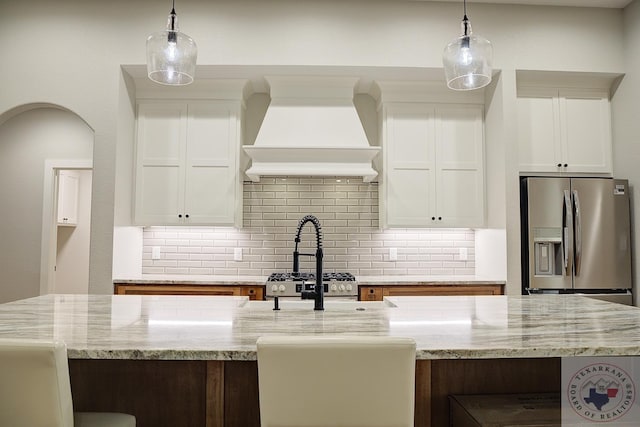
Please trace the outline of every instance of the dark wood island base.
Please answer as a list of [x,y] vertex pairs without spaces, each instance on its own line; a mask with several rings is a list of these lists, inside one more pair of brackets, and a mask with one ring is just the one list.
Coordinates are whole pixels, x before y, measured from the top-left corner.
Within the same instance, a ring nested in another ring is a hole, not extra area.
[[[105,360],[69,359],[74,407],[76,411],[119,411],[134,414],[140,427],[259,427],[257,363],[253,361]],[[422,427],[445,427],[449,425],[449,404],[446,396],[453,394],[497,394],[547,392],[558,392],[561,387],[561,358],[515,358],[511,359],[416,360],[416,398],[415,425]]]

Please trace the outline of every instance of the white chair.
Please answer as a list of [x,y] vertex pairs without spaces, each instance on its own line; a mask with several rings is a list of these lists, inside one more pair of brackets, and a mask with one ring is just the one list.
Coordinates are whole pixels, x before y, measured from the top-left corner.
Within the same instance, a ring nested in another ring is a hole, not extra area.
[[260,414],[262,427],[280,427],[284,426],[309,427],[414,427],[415,365],[415,341],[409,338],[389,337],[317,336],[311,337],[287,336],[259,337],[257,344]]
[[112,413],[74,413],[73,409],[66,347],[64,343],[29,340],[18,340],[0,339],[0,426],[19,427],[136,427],[135,417],[126,414]]

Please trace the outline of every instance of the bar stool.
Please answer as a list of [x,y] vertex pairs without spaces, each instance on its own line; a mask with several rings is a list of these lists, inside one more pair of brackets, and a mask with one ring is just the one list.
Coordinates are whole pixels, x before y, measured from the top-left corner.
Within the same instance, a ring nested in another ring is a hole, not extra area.
[[49,341],[0,339],[0,426],[56,427],[135,427],[136,423],[135,417],[126,414],[114,413],[73,412],[73,408],[66,345],[62,343]]
[[260,414],[262,427],[290,426],[305,427],[414,427],[415,365],[415,341],[411,338],[364,336],[269,336],[258,338],[257,345]]

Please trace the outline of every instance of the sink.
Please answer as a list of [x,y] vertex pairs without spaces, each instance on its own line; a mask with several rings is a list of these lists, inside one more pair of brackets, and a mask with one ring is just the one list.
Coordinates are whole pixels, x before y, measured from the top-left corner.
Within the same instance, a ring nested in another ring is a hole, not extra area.
[[[324,311],[354,311],[381,310],[396,307],[396,305],[387,301],[369,301],[338,300],[324,299]],[[310,300],[292,300],[289,299],[280,301],[279,306],[281,311],[313,311],[314,307],[314,301]],[[264,301],[256,301],[254,300],[245,302],[241,307],[256,311],[267,310],[271,311],[274,307],[274,300]]]

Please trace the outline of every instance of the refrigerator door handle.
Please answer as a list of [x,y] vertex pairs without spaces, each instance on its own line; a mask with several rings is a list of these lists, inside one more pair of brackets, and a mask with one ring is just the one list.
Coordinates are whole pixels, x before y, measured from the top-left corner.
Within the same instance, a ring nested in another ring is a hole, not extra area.
[[564,190],[563,216],[562,217],[562,243],[564,259],[564,265],[565,275],[570,276],[571,274],[569,262],[570,255],[572,250],[571,243],[571,239],[569,239],[569,225],[573,223],[572,214],[573,210],[572,209],[571,196],[569,190]]
[[574,213],[575,217],[575,259],[574,263],[575,267],[575,274],[577,277],[580,273],[581,261],[582,238],[581,227],[581,214],[579,196],[577,190],[573,190]]

